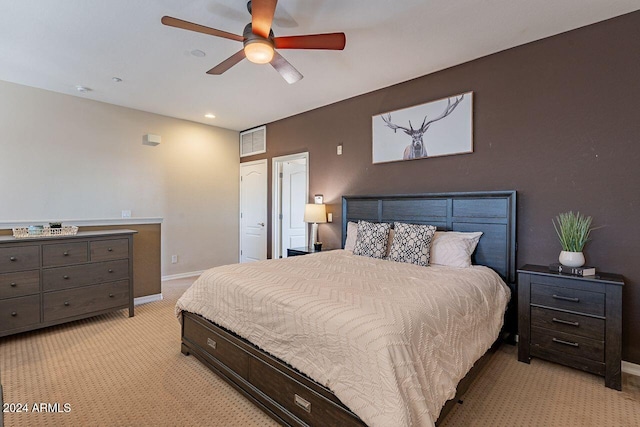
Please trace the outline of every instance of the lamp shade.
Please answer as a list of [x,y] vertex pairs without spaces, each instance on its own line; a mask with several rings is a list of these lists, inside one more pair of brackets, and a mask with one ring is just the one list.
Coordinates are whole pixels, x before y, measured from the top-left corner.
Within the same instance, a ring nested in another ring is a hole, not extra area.
[[304,217],[304,222],[311,223],[326,223],[326,204],[306,204],[305,208]]

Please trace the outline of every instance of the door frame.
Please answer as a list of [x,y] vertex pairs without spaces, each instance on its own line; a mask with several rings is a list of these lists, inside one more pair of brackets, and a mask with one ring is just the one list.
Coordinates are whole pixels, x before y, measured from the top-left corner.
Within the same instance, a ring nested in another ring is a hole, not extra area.
[[[242,203],[243,199],[242,194],[243,189],[242,180],[243,167],[256,165],[259,164],[263,164],[267,170],[267,174],[264,176],[268,176],[268,164],[267,159],[262,159],[253,161],[245,162],[241,162],[239,169],[239,174],[238,178],[240,182],[239,207],[239,237],[238,262],[242,262],[243,238],[243,222],[244,218],[242,217],[243,209]],[[268,209],[267,205],[263,206],[265,222],[266,222],[267,215]],[[269,190],[268,189],[268,185],[269,184],[265,183],[265,191]],[[268,235],[268,231],[269,230],[265,229],[265,237],[269,236]],[[265,251],[269,244],[265,242]],[[265,198],[268,202],[268,193]],[[266,240],[268,241],[268,237]]]
[[[281,245],[281,224],[280,220],[281,210],[281,196],[282,184],[279,176],[284,162],[294,160],[305,159],[306,163],[306,195],[305,200],[309,201],[309,151],[300,153],[272,158],[272,247],[272,258],[275,259],[282,257],[283,254],[280,253]],[[305,242],[308,242],[308,226],[305,230]]]

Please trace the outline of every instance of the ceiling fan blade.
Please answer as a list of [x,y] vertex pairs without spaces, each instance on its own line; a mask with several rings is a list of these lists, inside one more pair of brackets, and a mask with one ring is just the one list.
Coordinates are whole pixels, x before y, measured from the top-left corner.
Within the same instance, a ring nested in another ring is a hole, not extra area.
[[168,16],[164,16],[161,20],[162,24],[191,31],[197,32],[214,36],[225,38],[242,42],[245,39],[241,36],[212,28],[204,26]]
[[245,58],[244,50],[241,50],[236,53],[208,71],[207,70],[207,74],[220,75],[238,63]]
[[287,82],[287,83],[292,84],[302,79],[303,75],[296,69],[283,57],[276,51],[272,60],[270,63],[280,74]]
[[272,23],[276,7],[277,0],[251,0],[252,28],[253,33],[264,38],[269,38]]
[[329,33],[325,34],[306,35],[298,36],[294,36],[274,37],[274,46],[279,49],[316,49],[339,50],[344,50],[346,43],[346,37],[344,33]]

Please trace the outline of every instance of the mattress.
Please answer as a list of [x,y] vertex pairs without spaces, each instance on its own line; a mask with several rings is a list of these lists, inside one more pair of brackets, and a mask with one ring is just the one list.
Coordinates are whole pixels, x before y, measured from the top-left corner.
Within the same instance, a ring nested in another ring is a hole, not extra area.
[[370,426],[432,426],[446,401],[454,397],[457,384],[498,337],[510,293],[509,289],[494,271],[486,267],[457,268],[432,265],[425,267],[353,255],[350,251],[336,250],[289,258],[218,267],[205,271],[176,303],[177,317],[184,311],[195,313],[237,334],[274,356],[284,361],[332,391],[344,404]]

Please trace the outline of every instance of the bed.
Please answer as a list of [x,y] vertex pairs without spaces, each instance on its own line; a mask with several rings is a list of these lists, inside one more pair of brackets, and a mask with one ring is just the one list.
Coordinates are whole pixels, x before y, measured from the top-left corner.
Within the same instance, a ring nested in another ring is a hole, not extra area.
[[[182,321],[182,353],[193,355],[281,423],[287,425],[430,425],[442,418],[455,399],[457,383],[459,395],[481,365],[482,355],[499,336],[509,291],[504,283],[512,284],[515,277],[515,192],[497,192],[343,197],[342,219],[344,247],[349,222],[362,221],[383,225],[394,221],[437,226],[438,230],[483,233],[473,254],[474,267],[462,269],[434,265],[426,267],[354,255],[351,251],[339,250],[286,259],[220,267],[206,271],[179,301],[175,309]],[[423,307],[432,307],[426,316]]]

